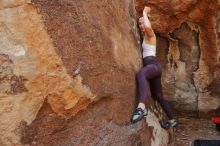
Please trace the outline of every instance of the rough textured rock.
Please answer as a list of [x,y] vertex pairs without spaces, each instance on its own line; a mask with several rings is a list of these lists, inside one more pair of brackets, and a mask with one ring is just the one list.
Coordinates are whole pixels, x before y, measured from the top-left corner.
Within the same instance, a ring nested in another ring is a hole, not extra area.
[[[4,145],[10,145],[19,141],[19,136],[15,131],[18,126],[20,121],[26,121],[29,125],[35,117],[46,98],[55,112],[59,115],[68,116],[73,115],[78,111],[86,107],[88,104],[94,97],[89,88],[82,84],[82,80],[80,75],[73,78],[68,74],[65,67],[64,68],[60,58],[56,53],[49,37],[44,28],[44,25],[41,19],[41,15],[38,14],[36,8],[31,4],[23,3],[19,1],[16,6],[16,2],[11,5],[9,4],[1,6],[0,15],[0,34],[1,70],[1,124],[1,143]],[[7,141],[6,139],[11,139]]]
[[211,86],[215,85],[216,91],[220,86],[215,82],[219,82],[219,47],[217,47],[216,22],[216,13],[219,6],[218,1],[214,0],[166,0],[168,1],[160,0],[136,0],[136,7],[140,17],[144,6],[149,5],[152,9],[150,16],[155,31],[160,35],[157,42],[158,44],[158,56],[164,68],[163,81],[165,95],[169,101],[173,103],[174,107],[179,110],[208,112],[216,110],[220,107],[220,101],[219,94],[212,94]]
[[135,74],[141,66],[141,55],[139,46],[139,35],[136,22],[135,5],[139,14],[142,10],[144,5],[148,3],[152,8],[151,19],[157,35],[158,44],[157,55],[163,67],[163,80],[164,92],[167,98],[178,109],[192,111],[209,111],[216,110],[219,106],[219,91],[218,91],[220,72],[218,68],[219,62],[219,50],[217,46],[216,23],[216,13],[218,6],[217,0],[186,0],[147,0],[134,0],[104,0],[100,1],[96,0],[53,0],[49,1],[43,0],[1,0],[0,5],[0,120],[0,145],[10,146],[15,145],[46,145],[50,146],[77,145],[104,146],[111,145],[117,146],[140,145],[173,145],[173,135],[172,130],[168,131],[161,129],[159,121],[164,118],[164,114],[159,105],[149,98],[148,106],[150,110],[148,118],[132,126],[129,121],[136,102],[135,81]]
[[[171,136],[172,136],[172,131],[170,131],[171,135],[168,135],[167,131],[161,128],[159,122],[158,117],[152,112],[149,113],[149,117],[146,122],[143,121],[133,125],[129,124],[117,124],[112,118],[112,113],[110,112],[112,109],[114,104],[114,100],[110,99],[101,100],[89,106],[86,111],[80,111],[77,115],[72,118],[68,119],[63,119],[62,117],[58,117],[51,109],[50,106],[45,103],[39,112],[38,115],[34,121],[30,126],[26,127],[24,122],[21,126],[22,128],[22,138],[21,140],[22,144],[38,145],[42,146],[46,145],[50,146],[73,145],[80,145],[103,146],[112,145],[116,146],[149,145],[163,145],[163,146],[167,145],[172,144],[173,140]],[[38,127],[41,126],[41,128]]]
[[163,117],[163,112],[159,107],[154,105],[154,101],[150,100],[151,111],[149,114],[150,118],[135,125],[130,125],[130,117],[136,103],[135,86],[135,74],[141,65],[141,55],[139,45],[139,36],[137,28],[135,11],[133,1],[129,0],[117,1],[119,0],[107,0],[103,1],[91,0],[80,1],[54,0],[50,1],[40,0],[15,0],[5,1],[0,1],[0,76],[1,80],[0,85],[0,117],[1,121],[0,130],[0,145],[8,146],[15,145],[89,145],[93,146],[116,145],[124,146],[131,145],[153,145],[158,144],[165,145],[172,143],[172,133],[161,129],[159,122]]

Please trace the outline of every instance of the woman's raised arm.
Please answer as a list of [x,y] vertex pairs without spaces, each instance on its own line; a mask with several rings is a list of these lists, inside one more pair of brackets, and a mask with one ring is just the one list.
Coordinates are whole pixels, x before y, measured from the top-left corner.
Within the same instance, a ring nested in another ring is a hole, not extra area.
[[148,41],[155,41],[156,39],[155,34],[153,30],[150,22],[148,16],[148,11],[149,13],[151,9],[149,8],[151,7],[145,7],[143,11],[143,17],[145,32],[145,36],[147,37]]

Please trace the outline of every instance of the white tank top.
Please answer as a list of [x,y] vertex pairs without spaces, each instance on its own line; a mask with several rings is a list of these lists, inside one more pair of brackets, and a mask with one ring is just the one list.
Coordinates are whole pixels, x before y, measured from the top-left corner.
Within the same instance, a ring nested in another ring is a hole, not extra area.
[[145,42],[144,40],[142,44],[143,54],[143,58],[147,57],[148,56],[156,56],[156,45],[153,45],[145,43]]

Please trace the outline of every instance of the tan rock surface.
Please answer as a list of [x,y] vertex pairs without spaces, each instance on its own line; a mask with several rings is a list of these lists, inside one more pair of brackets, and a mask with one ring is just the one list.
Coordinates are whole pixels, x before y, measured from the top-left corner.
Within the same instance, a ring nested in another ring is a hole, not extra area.
[[[36,115],[41,107],[46,98],[55,112],[59,115],[66,116],[71,116],[80,110],[85,108],[94,97],[89,88],[82,84],[82,79],[79,74],[74,78],[67,74],[66,70],[63,66],[61,59],[56,53],[51,42],[51,40],[44,28],[44,25],[39,14],[34,6],[30,4],[22,3],[20,1],[10,6],[10,2],[2,6],[7,7],[0,10],[0,38],[1,68],[1,95],[1,127],[0,125],[1,133],[1,138],[0,143],[3,145],[13,145],[19,143],[19,138],[18,131],[16,132],[21,121],[26,121],[28,125],[34,120]],[[13,8],[7,8],[11,6]]]
[[12,0],[8,1],[2,0],[0,4],[0,114],[1,123],[0,130],[0,144],[8,146],[15,145],[45,145],[49,146],[64,145],[86,145],[97,146],[114,145],[118,146],[139,145],[173,145],[173,132],[161,129],[159,122],[163,117],[164,113],[151,98],[148,104],[151,110],[148,119],[131,126],[129,120],[137,99],[135,91],[135,74],[141,66],[141,55],[139,45],[139,35],[136,22],[135,5],[140,14],[145,4],[149,4],[152,8],[151,19],[155,30],[158,35],[158,47],[157,55],[163,67],[163,80],[164,92],[168,100],[174,103],[175,108],[181,110],[209,112],[218,109],[220,104],[218,93],[215,89],[218,84],[219,49],[217,47],[216,24],[216,13],[218,6],[217,1],[200,0],[202,1],[184,0],[175,1],[171,0],[150,0],[146,1],[136,0],[135,4],[131,0],[79,1],[75,0],[71,1],[62,0],[56,1],[32,0]]

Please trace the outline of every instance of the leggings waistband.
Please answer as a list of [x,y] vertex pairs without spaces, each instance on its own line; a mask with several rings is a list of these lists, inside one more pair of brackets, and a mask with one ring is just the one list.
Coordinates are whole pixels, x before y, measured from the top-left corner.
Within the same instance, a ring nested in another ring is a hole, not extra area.
[[158,63],[156,56],[146,56],[148,57],[144,57],[143,60],[144,66],[148,64],[154,63]]
[[146,60],[157,59],[156,56],[147,56],[142,59]]

